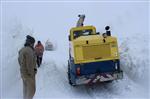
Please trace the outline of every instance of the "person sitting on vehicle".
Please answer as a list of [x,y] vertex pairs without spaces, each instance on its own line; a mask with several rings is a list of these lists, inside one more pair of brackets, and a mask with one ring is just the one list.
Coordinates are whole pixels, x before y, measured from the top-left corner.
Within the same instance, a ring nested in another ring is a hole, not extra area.
[[39,68],[41,64],[42,63],[42,59],[44,50],[44,48],[41,42],[42,41],[38,41],[35,47],[35,51],[37,56],[37,64]]
[[107,26],[105,28],[107,36],[111,36],[111,31],[109,30],[110,28],[111,27]]

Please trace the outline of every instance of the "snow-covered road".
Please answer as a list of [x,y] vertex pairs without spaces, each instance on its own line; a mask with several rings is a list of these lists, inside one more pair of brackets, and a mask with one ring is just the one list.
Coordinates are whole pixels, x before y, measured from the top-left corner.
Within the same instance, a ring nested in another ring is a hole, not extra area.
[[[36,94],[34,98],[36,99],[43,98],[51,98],[49,97],[58,98],[90,98],[94,99],[103,98],[109,99],[120,98],[140,98],[147,97],[147,92],[146,94],[144,88],[138,84],[133,81],[124,73],[124,77],[122,80],[114,81],[110,83],[104,83],[98,84],[91,86],[85,85],[74,87],[73,87],[68,84],[67,73],[67,60],[63,64],[62,60],[60,64],[60,62],[57,57],[58,57],[57,50],[55,51],[45,52],[44,55],[43,63],[39,69],[38,68],[37,79],[37,89]],[[58,56],[61,57],[63,56]]]

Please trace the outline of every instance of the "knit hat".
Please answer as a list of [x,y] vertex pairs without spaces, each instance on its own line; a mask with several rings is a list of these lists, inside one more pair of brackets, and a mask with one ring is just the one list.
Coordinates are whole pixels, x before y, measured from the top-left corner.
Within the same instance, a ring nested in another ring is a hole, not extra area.
[[38,41],[38,44],[42,43],[40,42],[42,41]]
[[106,25],[105,30],[109,30],[110,28],[111,27],[107,26]]
[[29,44],[34,44],[35,42],[35,40],[32,36],[28,35],[26,37],[26,42],[31,43]]

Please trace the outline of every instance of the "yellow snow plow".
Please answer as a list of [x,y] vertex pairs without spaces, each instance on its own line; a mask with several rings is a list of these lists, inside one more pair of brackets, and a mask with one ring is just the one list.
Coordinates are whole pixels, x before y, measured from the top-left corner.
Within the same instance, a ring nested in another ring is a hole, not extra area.
[[[123,78],[123,73],[121,69],[120,68],[120,62],[118,49],[117,38],[112,36],[108,26],[105,27],[106,31],[106,33],[103,33],[101,36],[100,34],[96,32],[96,28],[93,26],[83,26],[83,20],[79,19],[82,21],[80,23],[78,20],[77,27],[75,27],[71,28],[69,38],[69,51],[68,70],[68,76],[69,82],[71,85],[90,84],[96,83],[99,82],[110,81]],[[81,17],[82,15],[81,14],[80,19]],[[84,17],[82,17],[82,18],[86,18]],[[79,22],[80,24],[80,25],[78,24]]]

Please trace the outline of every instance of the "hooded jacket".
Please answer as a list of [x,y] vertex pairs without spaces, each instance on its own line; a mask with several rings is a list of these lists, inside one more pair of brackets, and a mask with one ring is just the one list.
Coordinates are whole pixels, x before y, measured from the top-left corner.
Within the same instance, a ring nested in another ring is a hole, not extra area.
[[35,49],[36,55],[42,57],[43,56],[44,48],[42,44],[40,43],[41,44],[37,44],[35,47]]

